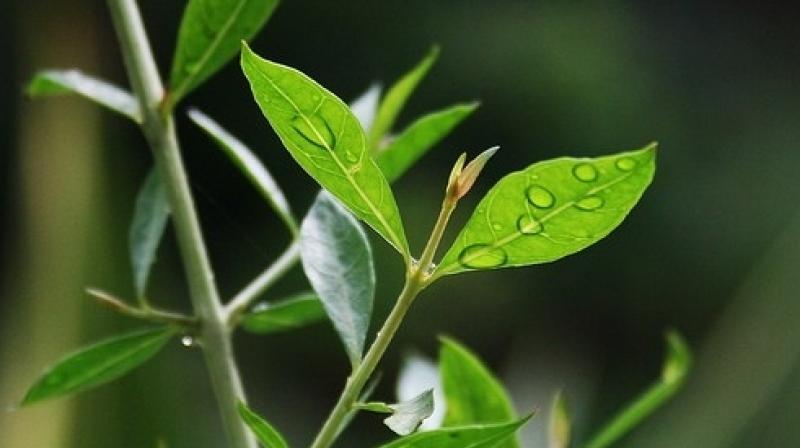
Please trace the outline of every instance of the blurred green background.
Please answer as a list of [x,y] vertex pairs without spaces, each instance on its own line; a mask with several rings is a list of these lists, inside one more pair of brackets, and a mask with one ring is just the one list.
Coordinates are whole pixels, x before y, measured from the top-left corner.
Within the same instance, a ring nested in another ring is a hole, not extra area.
[[[342,2],[285,0],[252,46],[258,53],[301,69],[348,101],[375,80],[388,84],[417,61],[436,42],[444,53],[400,118],[401,127],[420,114],[463,100],[481,99],[482,107],[394,187],[413,247],[420,248],[435,217],[448,168],[462,150],[474,153],[496,144],[503,146],[455,219],[462,223],[483,192],[506,172],[558,155],[594,156],[660,141],[657,179],[627,221],[607,239],[580,254],[549,265],[448,278],[424,293],[384,363],[377,398],[392,399],[399,362],[411,349],[435,357],[438,334],[451,334],[476,350],[508,384],[520,411],[547,410],[554,389],[564,388],[575,414],[576,436],[580,441],[659,374],[665,328],[681,329],[697,353],[696,365],[683,392],[620,445],[634,447],[800,447],[800,300],[800,216],[796,205],[800,186],[800,52],[797,10],[765,2],[737,6],[697,2],[371,1]],[[43,367],[79,345],[141,324],[96,308],[82,291],[89,285],[132,296],[125,241],[135,193],[151,161],[144,139],[130,123],[75,97],[31,101],[21,94],[25,81],[39,68],[75,66],[127,86],[104,1],[12,1],[0,5],[0,149],[0,406],[12,406]],[[159,438],[173,447],[221,447],[224,439],[200,354],[175,343],[148,364],[122,380],[87,393],[0,416],[0,445],[5,448],[94,447],[153,447]],[[267,338],[236,334],[237,353],[251,403],[299,445],[307,443],[331,406],[346,377],[348,363],[330,326],[325,324]],[[179,116],[179,132],[221,292],[230,297],[279,253],[288,238],[279,221],[237,171],[184,116]],[[309,206],[316,187],[289,158],[259,112],[235,63],[187,98],[251,145],[283,186],[299,215]],[[168,70],[183,2],[140,1],[163,75]],[[160,252],[152,285],[154,301],[186,310],[188,301],[172,234]],[[374,321],[382,320],[402,281],[399,262],[385,243],[373,238],[380,284]],[[376,415],[361,415],[340,446],[362,447],[389,437]],[[524,430],[525,447],[544,447],[544,418],[537,418]],[[268,296],[273,299],[308,287],[297,269]]]

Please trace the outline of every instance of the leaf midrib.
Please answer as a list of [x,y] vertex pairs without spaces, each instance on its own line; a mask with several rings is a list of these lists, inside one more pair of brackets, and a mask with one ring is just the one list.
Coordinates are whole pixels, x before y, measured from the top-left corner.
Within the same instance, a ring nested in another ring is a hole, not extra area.
[[[503,247],[524,235],[521,231],[517,230],[503,238],[495,241],[484,249],[475,252],[475,255],[467,257],[466,261],[468,262],[480,257],[493,250]],[[625,180],[638,171],[634,170],[624,174],[610,182],[600,185],[589,190],[579,198],[581,199],[599,193],[616,184]],[[542,225],[565,210],[570,208],[576,204],[578,200],[573,199],[537,219]],[[460,264],[460,257],[459,260],[448,265],[441,270],[441,275],[449,273]],[[487,221],[488,220],[489,210],[486,210]],[[489,223],[489,229],[492,229],[491,223]]]
[[[268,74],[265,78],[270,84],[295,110],[298,114],[313,131],[318,139],[324,146],[346,178],[362,199],[369,207],[373,215],[377,218],[388,233],[392,240],[392,245],[405,254],[405,252],[400,243],[400,240],[386,220],[358,184],[352,176],[350,172],[343,164],[329,144],[309,118],[285,92],[273,81]],[[362,148],[360,156],[363,158],[368,156],[364,153],[366,149],[365,135],[362,133],[361,138]],[[321,103],[327,100],[323,94]]]

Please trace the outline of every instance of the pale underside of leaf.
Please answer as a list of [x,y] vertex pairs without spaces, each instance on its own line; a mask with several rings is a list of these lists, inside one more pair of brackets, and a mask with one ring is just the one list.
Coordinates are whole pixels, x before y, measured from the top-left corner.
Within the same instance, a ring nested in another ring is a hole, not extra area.
[[253,90],[254,97],[270,123],[294,158],[313,178],[334,195],[357,216],[371,226],[402,254],[408,258],[408,249],[398,209],[388,183],[378,167],[367,152],[364,132],[346,105],[334,95],[297,70],[262,59],[244,45],[242,55],[242,66]]
[[197,109],[192,109],[187,113],[191,119],[212,138],[231,160],[245,175],[291,231],[295,232],[297,226],[288,202],[283,192],[268,170],[251,149],[223,128],[215,121]]
[[349,106],[352,112],[356,117],[364,130],[368,132],[374,121],[378,106],[382,89],[381,85],[377,82],[370,85],[366,91],[357,98],[351,102]]
[[100,104],[111,110],[127,117],[137,122],[141,122],[142,118],[139,103],[130,93],[119,87],[107,82],[85,74],[78,70],[71,69],[67,70],[48,70],[37,73],[28,85],[26,91],[30,96],[45,95],[55,95],[69,93],[75,93]]
[[643,149],[594,159],[565,157],[538,163],[503,178],[487,193],[444,257],[435,275],[439,276],[477,269],[492,269],[549,262],[576,252],[600,240],[617,227],[638,201],[654,175],[655,143]]
[[351,363],[355,367],[360,363],[372,310],[375,290],[375,276],[371,248],[364,232],[357,221],[326,191],[321,191],[301,226],[300,237],[301,259],[305,273],[342,340]]
[[424,420],[430,417],[434,411],[433,390],[429,389],[412,398],[409,400],[387,406],[392,410],[392,415],[384,419],[384,423],[397,434],[404,436],[412,433],[416,431]]
[[151,168],[137,196],[132,223],[129,232],[129,248],[133,270],[134,283],[137,295],[141,298],[146,296],[146,288],[151,268],[156,258],[156,254],[165,230],[170,212],[169,203],[166,192],[156,169]]

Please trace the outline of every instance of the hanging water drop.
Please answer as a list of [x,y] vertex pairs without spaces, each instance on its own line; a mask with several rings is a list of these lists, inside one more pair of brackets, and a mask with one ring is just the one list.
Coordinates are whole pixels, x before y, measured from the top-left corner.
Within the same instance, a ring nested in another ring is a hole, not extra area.
[[592,165],[588,163],[580,163],[573,166],[572,172],[575,178],[582,182],[591,182],[595,181],[598,177],[598,173],[596,168]]
[[526,190],[526,195],[529,202],[534,206],[541,209],[551,208],[555,203],[555,196],[547,189],[541,186],[533,185]]
[[466,248],[459,254],[459,262],[464,266],[468,268],[479,269],[486,269],[499,267],[505,264],[507,260],[507,255],[503,249],[497,248],[487,244],[476,244]]
[[527,215],[523,215],[518,218],[517,223],[517,227],[520,232],[525,235],[536,235],[540,233],[544,230],[544,226],[537,218]]
[[190,335],[184,335],[181,339],[181,344],[185,347],[193,347],[196,343],[194,338]]
[[579,200],[575,205],[575,207],[581,210],[586,211],[591,211],[596,210],[600,208],[604,205],[604,199],[598,196],[588,196]]
[[633,159],[628,157],[624,157],[616,161],[615,165],[619,170],[627,172],[632,171],[636,166],[637,162]]

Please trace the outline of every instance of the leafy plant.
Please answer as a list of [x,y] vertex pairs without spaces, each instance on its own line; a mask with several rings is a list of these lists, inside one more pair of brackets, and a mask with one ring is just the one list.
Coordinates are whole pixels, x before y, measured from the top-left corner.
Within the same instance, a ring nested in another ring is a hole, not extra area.
[[[168,86],[162,85],[135,0],[108,0],[133,92],[74,70],[49,70],[36,75],[27,88],[30,95],[79,94],[139,124],[152,149],[154,164],[138,195],[129,236],[135,305],[95,288],[87,291],[104,306],[159,326],[116,337],[83,349],[53,365],[26,393],[22,405],[82,390],[113,380],[153,357],[174,335],[182,335],[185,344],[199,338],[231,447],[288,447],[281,433],[247,406],[231,346],[231,334],[237,327],[259,335],[287,331],[329,318],[342,343],[353,370],[338,400],[310,447],[329,448],[358,411],[384,413],[386,426],[400,436],[382,447],[468,447],[518,448],[515,434],[533,415],[518,413],[503,385],[473,352],[450,338],[443,338],[437,368],[441,383],[395,403],[368,400],[372,390],[370,379],[413,303],[427,287],[446,276],[475,271],[552,262],[596,243],[620,224],[648,188],[655,171],[656,144],[599,158],[562,158],[536,163],[501,179],[488,192],[439,262],[434,262],[451,215],[498,148],[489,148],[467,163],[466,153],[457,159],[444,188],[442,205],[426,244],[417,257],[407,241],[405,226],[390,185],[477,108],[477,103],[460,103],[420,117],[396,135],[391,134],[400,111],[439,57],[437,46],[384,93],[375,85],[350,106],[299,70],[259,57],[246,43],[270,17],[277,4],[275,0],[189,0],[182,18]],[[258,106],[288,152],[322,189],[305,217],[298,222],[283,192],[255,153],[206,114],[191,108],[187,115],[237,167],[285,224],[291,239],[284,252],[228,302],[220,300],[183,164],[173,116],[182,101],[235,55],[241,44],[241,66]],[[690,354],[678,333],[668,333],[668,354],[661,380],[610,422],[586,447],[603,448],[617,440],[678,390],[688,370]],[[192,316],[163,310],[148,300],[147,285],[150,270],[169,221],[176,235],[192,298]],[[361,221],[374,230],[397,251],[405,264],[405,284],[375,338],[368,344],[376,284],[372,251]],[[300,261],[313,291],[256,304],[269,288]],[[571,423],[562,395],[553,400],[550,447],[570,446]],[[441,427],[418,429],[438,406],[446,409]]]

